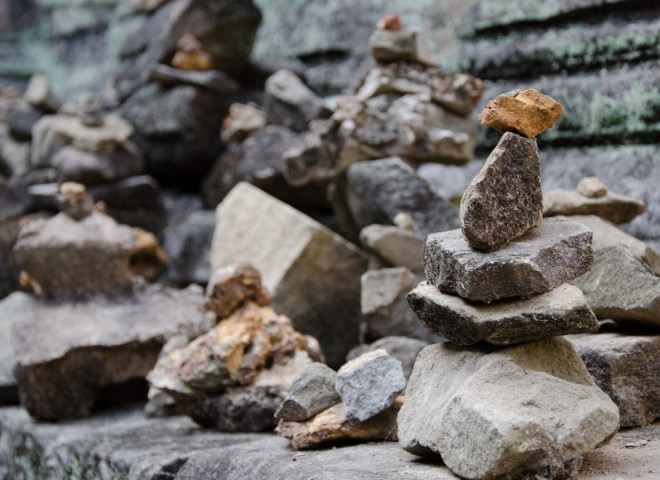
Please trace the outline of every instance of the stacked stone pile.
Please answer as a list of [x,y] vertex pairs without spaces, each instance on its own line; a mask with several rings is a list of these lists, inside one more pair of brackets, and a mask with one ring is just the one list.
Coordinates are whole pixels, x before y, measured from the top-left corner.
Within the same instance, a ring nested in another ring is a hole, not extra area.
[[504,478],[559,478],[577,472],[583,455],[608,442],[619,428],[619,409],[595,384],[582,361],[569,342],[558,336],[570,333],[598,331],[598,324],[580,289],[565,283],[587,272],[592,267],[591,231],[581,224],[559,219],[543,220],[540,160],[535,137],[553,125],[560,116],[563,108],[551,98],[532,90],[507,93],[488,103],[480,116],[481,122],[505,134],[463,196],[461,204],[461,229],[428,235],[424,249],[424,268],[427,279],[409,294],[409,303],[426,328],[451,342],[425,347],[415,364],[398,421],[400,442],[405,450],[418,455],[438,454],[457,475],[468,479]]

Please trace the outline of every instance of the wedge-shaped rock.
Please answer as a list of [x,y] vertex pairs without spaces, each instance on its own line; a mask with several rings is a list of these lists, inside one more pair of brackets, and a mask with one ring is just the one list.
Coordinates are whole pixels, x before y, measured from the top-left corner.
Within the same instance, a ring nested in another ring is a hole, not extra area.
[[654,274],[645,263],[634,255],[626,246],[616,245],[597,250],[594,255],[594,265],[591,271],[571,282],[582,290],[591,308],[599,318],[614,319],[620,324],[628,321],[654,326],[660,326],[660,277]]
[[619,409],[595,384],[580,358],[569,342],[561,338],[552,338],[497,350],[490,347],[461,347],[447,343],[429,346],[421,352],[415,364],[406,394],[406,400],[398,418],[399,442],[405,450],[418,455],[438,454],[444,463],[460,477],[477,480],[499,478],[524,478],[526,472],[538,473],[542,478],[554,478],[563,473],[576,473],[583,455],[607,443],[619,428]]
[[432,333],[445,338],[457,345],[471,345],[481,341],[497,345],[505,345],[519,343],[573,333],[598,332],[598,323],[579,288],[565,284],[547,293],[524,299],[509,300],[485,305],[474,304],[457,296],[441,292],[435,287],[423,282],[408,295],[408,302],[426,328]]
[[350,422],[345,413],[343,404],[339,403],[322,412],[307,422],[297,422],[281,421],[276,430],[279,435],[288,439],[293,449],[298,450],[311,449],[325,445],[348,440],[361,440],[365,441],[382,440],[397,441],[396,419],[397,414],[402,405],[403,397],[398,397],[392,406],[375,416],[363,422],[357,423]]
[[611,192],[603,196],[592,198],[587,197],[575,191],[563,190],[551,190],[544,195],[543,202],[544,206],[543,215],[547,217],[557,215],[596,215],[617,224],[626,223],[631,221],[646,210],[645,204],[636,199]]
[[383,348],[372,352],[366,353],[355,359],[348,362],[339,369],[335,387],[340,396],[345,407],[347,419],[355,423],[370,419],[391,406],[397,396],[406,387],[406,381],[401,362],[390,356]]
[[284,401],[279,407],[275,414],[276,418],[291,421],[304,421],[309,419],[324,410],[342,401],[335,389],[336,372],[322,363],[313,363],[306,367],[295,379]]
[[541,188],[541,169],[539,153],[536,142],[512,133],[505,133],[496,147],[490,155],[481,170],[468,187],[462,198],[460,211],[461,227],[471,246],[477,250],[490,251],[500,248],[542,222],[543,212],[543,196]]
[[431,234],[425,239],[424,266],[429,283],[444,291],[455,293],[464,298],[475,301],[488,302],[502,298],[527,296],[547,292],[560,285],[581,275],[589,270],[594,260],[591,247],[592,232],[582,224],[556,219],[545,220],[539,227],[531,230],[502,249],[491,253],[482,253],[471,248],[460,230]]
[[523,91],[519,90],[503,94],[488,102],[479,116],[481,123],[500,132],[514,132],[530,138],[534,138],[552,127],[562,114],[563,110],[561,105],[553,99],[533,89]]
[[620,407],[621,427],[647,426],[660,417],[660,335],[625,335],[617,333],[602,333],[597,335],[572,335],[567,337],[579,353],[596,383]]

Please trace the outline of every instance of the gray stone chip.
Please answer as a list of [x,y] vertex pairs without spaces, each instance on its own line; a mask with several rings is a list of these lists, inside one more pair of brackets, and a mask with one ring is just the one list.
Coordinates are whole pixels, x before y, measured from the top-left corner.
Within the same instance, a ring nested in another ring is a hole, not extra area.
[[275,413],[275,417],[287,421],[304,421],[310,419],[318,413],[340,402],[341,399],[335,390],[336,372],[329,367],[321,363],[313,363],[306,367],[296,378],[284,401]]

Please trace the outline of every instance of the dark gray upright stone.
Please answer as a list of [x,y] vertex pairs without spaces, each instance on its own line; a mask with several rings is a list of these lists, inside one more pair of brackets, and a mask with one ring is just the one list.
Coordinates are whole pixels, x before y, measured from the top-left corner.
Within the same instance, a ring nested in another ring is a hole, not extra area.
[[539,153],[535,140],[507,132],[502,137],[500,141],[466,191],[462,198],[460,213],[462,231],[473,248],[484,251],[492,251],[500,248],[542,222],[543,204],[543,197],[541,189],[541,169]]
[[336,372],[326,365],[319,363],[313,363],[306,367],[295,379],[292,386],[285,399],[275,414],[275,418],[291,421],[306,421],[318,413],[340,402],[341,399],[335,390]]
[[598,323],[580,289],[567,284],[562,285],[552,291],[526,299],[519,299],[494,303],[487,305],[476,305],[457,296],[441,292],[435,287],[424,282],[408,294],[408,302],[426,328],[434,334],[446,338],[454,344],[469,345],[482,341],[498,345],[505,345],[519,343],[572,333],[598,332]]

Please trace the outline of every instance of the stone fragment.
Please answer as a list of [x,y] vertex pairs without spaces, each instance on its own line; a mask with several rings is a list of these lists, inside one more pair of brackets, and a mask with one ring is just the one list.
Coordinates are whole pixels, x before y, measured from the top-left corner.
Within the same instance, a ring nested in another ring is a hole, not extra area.
[[187,71],[203,71],[213,69],[213,58],[209,53],[205,52],[201,43],[192,33],[185,33],[178,41],[176,46],[177,50],[172,59],[172,66],[179,69]]
[[287,421],[305,421],[334,405],[341,402],[341,399],[335,390],[335,384],[337,376],[336,372],[322,363],[313,363],[306,367],[296,378],[286,397],[279,407],[275,414],[276,418]]
[[36,303],[13,324],[12,341],[17,363],[16,374],[22,404],[34,418],[42,420],[56,420],[90,415],[95,406],[101,402],[107,405],[142,398],[146,393],[144,378],[156,362],[160,349],[167,338],[180,333],[191,335],[199,334],[200,310],[203,298],[200,287],[183,290],[172,290],[159,287],[147,287],[122,300],[110,302],[100,299],[87,303]]
[[561,284],[573,279],[588,271],[594,262],[591,244],[592,235],[590,230],[582,224],[550,218],[500,250],[490,253],[484,253],[473,250],[460,230],[431,234],[426,239],[424,255],[425,272],[429,283],[444,291],[454,293],[465,299],[484,302],[510,297],[521,297],[548,292]]
[[225,73],[217,70],[197,71],[187,71],[173,68],[163,64],[159,64],[151,67],[149,79],[159,82],[160,84],[169,86],[176,85],[187,85],[208,90],[221,95],[228,95],[236,93],[239,89],[238,84]]
[[543,196],[541,188],[541,169],[539,153],[535,141],[507,132],[503,136],[497,146],[489,156],[481,170],[473,180],[463,195],[460,208],[461,228],[469,243],[475,249],[487,252],[499,249],[541,223],[543,214]]
[[289,70],[280,70],[266,80],[265,90],[264,109],[270,123],[286,126],[295,131],[305,131],[311,120],[322,117],[324,113],[323,101],[303,83],[299,77]]
[[643,213],[646,209],[645,204],[636,199],[611,192],[604,196],[592,198],[584,196],[577,192],[566,190],[552,190],[545,193],[543,201],[544,206],[543,215],[547,217],[557,215],[596,215],[615,224],[627,223]]
[[401,362],[406,380],[410,377],[417,356],[421,350],[430,344],[430,342],[414,338],[399,336],[386,336],[368,345],[361,345],[355,348],[348,354],[347,359],[349,361],[354,359],[365,353],[371,352],[380,349],[385,349],[389,355]]
[[625,246],[636,256],[644,261],[656,275],[660,275],[660,255],[651,247],[644,242],[628,234],[609,222],[596,215],[571,215],[570,217],[558,216],[559,218],[584,224],[592,230],[593,234],[592,250],[596,251],[602,248],[619,244]]
[[248,262],[237,262],[237,263],[220,268],[213,275],[207,287],[207,297],[205,308],[215,313],[219,319],[227,318],[247,302],[254,302],[264,307],[271,303],[270,295],[262,285],[260,273]]
[[266,127],[267,123],[266,113],[253,104],[245,104],[233,103],[230,108],[228,116],[224,119],[222,128],[221,137],[224,143],[240,142],[255,132]]
[[598,317],[616,320],[618,324],[635,323],[656,327],[660,325],[660,277],[654,274],[644,262],[638,258],[626,247],[622,245],[615,245],[597,250],[594,255],[594,264],[591,271],[570,282],[582,290],[591,308]]
[[417,455],[437,454],[457,476],[473,479],[510,478],[534,478],[535,473],[543,478],[565,478],[560,475],[575,474],[581,463],[582,456],[607,443],[619,428],[619,412],[615,404],[596,386],[579,356],[568,341],[561,338],[552,338],[501,349],[483,346],[467,348],[446,343],[427,347],[419,354],[406,393],[406,400],[398,418],[399,442],[404,449]]
[[132,290],[134,276],[138,269],[148,266],[161,268],[163,260],[153,248],[152,235],[117,223],[111,218],[99,212],[94,212],[79,221],[61,213],[49,219],[35,220],[24,227],[14,248],[14,253],[17,263],[41,289],[46,297],[83,298],[100,295],[115,296],[126,294]]
[[210,276],[210,251],[215,223],[215,212],[211,210],[200,210],[186,212],[175,216],[169,223],[164,232],[163,246],[169,259],[168,264],[167,276],[169,280],[180,286],[184,286],[191,283],[208,284]]
[[607,186],[597,177],[583,177],[578,183],[576,188],[577,192],[586,197],[591,198],[596,198],[605,196],[608,192]]
[[370,342],[386,336],[397,335],[432,340],[438,339],[429,333],[420,323],[406,301],[406,295],[423,279],[423,275],[415,275],[404,267],[369,270],[361,277],[361,305],[363,320],[363,334],[366,341]]
[[67,146],[59,150],[52,158],[51,165],[58,170],[58,181],[63,182],[71,181],[90,185],[118,181],[133,176],[140,175],[144,169],[144,162],[138,151],[129,151],[123,148],[119,148],[109,152],[96,154],[83,151],[71,146]]
[[85,94],[78,103],[76,114],[81,124],[87,127],[102,127],[105,121],[104,108],[103,102],[99,95],[91,94]]
[[73,182],[65,182],[60,185],[60,191],[57,199],[59,210],[71,218],[77,221],[84,219],[93,213],[95,209],[94,203],[86,193],[85,186],[79,183]]
[[399,15],[395,14],[387,14],[380,18],[376,26],[377,29],[388,30],[401,30],[401,23]]
[[[397,267],[405,267],[415,273],[423,271],[422,260],[424,239],[420,236],[396,226],[374,224],[366,227],[360,232],[360,241],[364,248],[374,254],[387,265]],[[411,229],[414,228],[414,223],[411,223]]]
[[552,98],[532,89],[526,90],[517,90],[503,94],[488,102],[480,114],[479,119],[483,125],[493,128],[501,133],[510,132],[516,133],[533,139],[553,126],[563,113],[562,106]]
[[369,49],[371,55],[376,61],[386,63],[400,61],[414,61],[424,62],[420,57],[419,39],[418,38],[419,32],[415,30],[407,30],[376,29],[369,39]]
[[483,341],[497,345],[506,345],[531,341],[560,335],[598,331],[598,322],[579,288],[566,284],[561,285],[547,293],[524,299],[493,303],[486,305],[476,305],[457,296],[441,292],[435,287],[423,282],[408,295],[408,302],[426,328],[434,334],[445,338],[457,345],[470,345]]
[[359,297],[360,277],[365,270],[367,261],[362,252],[345,240],[308,217],[248,184],[240,182],[217,208],[217,219],[211,254],[212,271],[240,260],[249,260],[261,274],[264,286],[271,292],[274,308],[291,317],[297,329],[321,340],[321,345],[330,366],[340,366],[347,352],[358,343],[360,314]]
[[582,358],[588,370],[597,384],[619,407],[622,427],[648,426],[660,417],[660,335],[629,335],[617,333],[601,333],[597,335],[573,335],[566,337],[573,345]]
[[351,422],[346,415],[344,405],[340,403],[329,408],[305,423],[299,422],[281,421],[276,429],[277,434],[288,439],[293,450],[303,450],[312,449],[334,443],[350,440],[372,441],[376,440],[397,441],[396,416],[403,402],[402,397],[398,397],[391,406],[375,416],[363,422],[355,423]]
[[37,73],[31,77],[23,97],[30,104],[47,112],[56,112],[59,107],[59,103],[55,98],[52,93],[46,77]]
[[406,381],[402,367],[401,362],[392,357],[382,348],[362,355],[348,362],[338,370],[335,389],[342,399],[347,419],[352,423],[362,422],[371,418],[391,406],[397,396],[406,386]]

